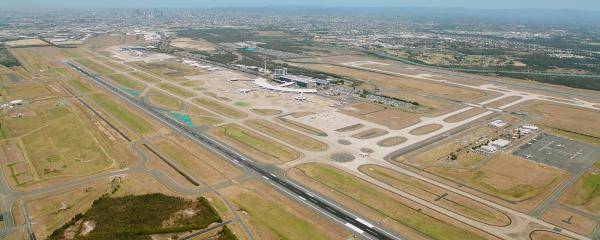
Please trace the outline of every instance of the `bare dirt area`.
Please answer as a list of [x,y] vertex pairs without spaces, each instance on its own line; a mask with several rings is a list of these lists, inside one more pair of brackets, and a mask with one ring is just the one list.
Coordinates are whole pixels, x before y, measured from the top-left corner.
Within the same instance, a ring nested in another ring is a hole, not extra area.
[[[510,224],[510,219],[501,212],[482,204],[460,195],[449,193],[445,190],[430,184],[410,177],[376,165],[364,165],[359,169],[364,173],[379,180],[387,183],[396,188],[410,193],[423,199],[427,199],[432,203],[443,207],[475,220],[496,226],[505,226]],[[440,198],[443,194],[444,198]]]
[[583,235],[590,236],[594,231],[599,224],[593,219],[577,214],[565,209],[559,208],[549,208],[542,214],[541,219],[556,225],[563,228],[576,232]]
[[430,133],[439,129],[443,126],[439,124],[428,124],[414,129],[409,132],[410,134],[417,135],[422,135]]
[[354,104],[347,107],[345,109],[353,112],[356,114],[360,115],[364,115],[384,110],[387,108],[385,106],[373,103],[357,103],[359,104]]
[[216,49],[216,45],[203,39],[180,38],[177,38],[172,40],[170,44],[171,46],[179,48],[195,50],[200,51],[206,51],[208,52],[213,51]]
[[251,226],[251,230],[256,239],[266,240],[285,239],[295,240],[308,239],[322,240],[331,239],[346,239],[352,236],[351,234],[334,223],[311,210],[307,209],[303,206],[283,195],[273,188],[257,181],[243,183],[239,185],[227,188],[221,191],[225,196],[237,206],[235,210],[241,215],[245,222]]
[[549,168],[527,160],[508,154],[498,154],[489,160],[478,169],[437,167],[431,167],[424,169],[427,171],[442,177],[456,181],[477,190],[511,203],[511,207],[524,211],[531,211],[539,204],[563,181],[569,176],[565,171],[553,168]]
[[540,102],[532,102],[519,108],[520,111],[529,112],[541,116],[541,119],[537,120],[538,124],[555,128],[592,136],[600,137],[600,125],[597,120],[600,119],[600,112],[596,111],[582,109],[571,106]]
[[470,118],[482,113],[489,111],[483,108],[474,108],[464,112],[454,115],[448,117],[444,119],[444,122],[450,123],[454,123],[462,121]]

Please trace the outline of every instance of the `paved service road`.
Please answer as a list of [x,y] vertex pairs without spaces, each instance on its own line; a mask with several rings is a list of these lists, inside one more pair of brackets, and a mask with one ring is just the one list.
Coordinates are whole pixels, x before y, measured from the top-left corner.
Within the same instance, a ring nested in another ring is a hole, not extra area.
[[400,238],[389,233],[384,230],[377,227],[358,217],[352,215],[348,212],[314,194],[309,191],[279,177],[272,172],[265,170],[250,159],[209,137],[191,130],[178,122],[147,105],[143,102],[131,96],[109,83],[105,81],[100,77],[70,62],[64,62],[76,71],[92,80],[101,86],[114,93],[126,101],[133,106],[143,111],[174,130],[215,152],[236,165],[246,167],[253,170],[262,176],[265,180],[289,194],[291,194],[303,203],[308,205],[314,208],[316,205],[318,211],[331,217],[339,221],[348,228],[370,239],[367,235],[383,240],[398,240]]

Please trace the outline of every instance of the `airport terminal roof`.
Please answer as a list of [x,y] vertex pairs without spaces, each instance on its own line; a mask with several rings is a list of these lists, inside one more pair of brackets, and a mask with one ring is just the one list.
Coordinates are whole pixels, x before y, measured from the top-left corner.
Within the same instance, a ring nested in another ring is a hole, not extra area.
[[258,78],[253,82],[259,86],[268,89],[276,91],[288,92],[299,93],[317,93],[317,89],[298,89],[294,88],[282,87],[275,85],[270,84],[266,79],[262,78]]

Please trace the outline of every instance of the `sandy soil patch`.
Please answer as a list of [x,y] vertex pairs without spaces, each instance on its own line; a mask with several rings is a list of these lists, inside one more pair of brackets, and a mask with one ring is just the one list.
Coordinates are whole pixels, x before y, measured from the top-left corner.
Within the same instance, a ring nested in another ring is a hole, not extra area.
[[435,131],[441,128],[443,126],[439,124],[428,124],[414,129],[409,132],[410,134],[415,135],[422,135],[430,133]]

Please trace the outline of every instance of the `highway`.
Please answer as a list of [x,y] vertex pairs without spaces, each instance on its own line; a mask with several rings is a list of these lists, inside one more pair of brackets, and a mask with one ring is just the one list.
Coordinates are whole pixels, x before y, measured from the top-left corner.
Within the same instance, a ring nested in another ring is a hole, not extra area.
[[239,166],[248,168],[260,175],[268,182],[283,191],[291,195],[304,204],[308,205],[340,222],[348,228],[359,234],[371,239],[367,234],[377,239],[386,240],[399,240],[400,238],[389,233],[352,214],[311,192],[291,182],[278,177],[275,173],[264,169],[252,160],[205,135],[193,131],[177,121],[164,115],[160,112],[149,106],[143,102],[129,95],[120,89],[107,82],[100,77],[66,60],[65,64],[84,76],[94,81],[94,82],[125,100],[131,105],[148,114],[165,125],[220,155],[226,159]]

